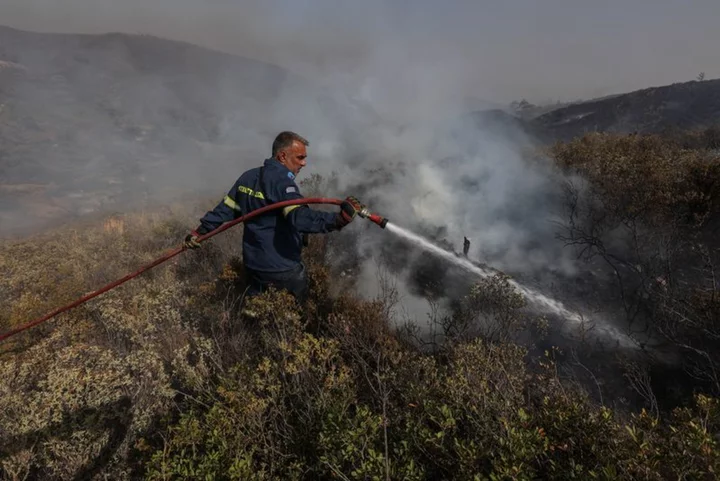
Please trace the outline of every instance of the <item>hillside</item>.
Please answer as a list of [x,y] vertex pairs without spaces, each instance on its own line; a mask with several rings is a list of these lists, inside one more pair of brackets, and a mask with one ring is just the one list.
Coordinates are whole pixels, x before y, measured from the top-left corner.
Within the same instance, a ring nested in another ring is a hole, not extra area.
[[553,110],[528,122],[529,126],[539,135],[548,140],[562,139],[567,140],[590,132],[639,133],[656,133],[672,129],[682,130],[706,128],[720,123],[720,80],[709,80],[705,81],[695,81],[645,89],[633,92],[575,104]]
[[[266,152],[250,154],[247,145],[259,145],[257,138],[265,139],[300,115],[331,115],[333,100],[291,73],[271,65],[182,43],[146,36],[118,34],[94,35],[38,34],[0,27],[0,225],[5,234],[44,219],[66,218],[97,210],[103,206],[115,208],[170,188],[180,192],[192,182],[197,192],[197,183],[226,180],[212,167],[236,163],[241,154],[258,162]],[[300,97],[313,105],[316,112],[295,111],[287,100]]]
[[[310,93],[309,86],[301,79],[280,68],[257,61],[209,50],[189,44],[147,36],[119,34],[92,35],[40,34],[0,27],[0,58],[7,66],[1,70],[0,85],[6,122],[11,108],[24,117],[17,121],[29,134],[50,140],[78,140],[62,136],[78,128],[119,135],[121,139],[151,141],[186,140],[224,142],[231,131],[221,124],[230,113],[257,112],[255,102],[271,107],[286,89],[298,89],[298,93]],[[253,130],[264,120],[241,115],[232,121]],[[3,134],[13,141],[11,126],[3,123]]]
[[[0,344],[0,478],[57,480],[74,479],[288,479],[303,480],[566,479],[713,480],[720,469],[720,328],[720,293],[716,280],[720,256],[715,230],[720,216],[720,162],[701,134],[690,134],[679,142],[658,136],[594,134],[552,147],[549,153],[557,167],[586,181],[585,188],[568,192],[568,216],[562,235],[588,258],[602,258],[616,273],[602,285],[622,306],[627,333],[651,332],[675,357],[659,361],[654,350],[605,350],[585,335],[560,349],[548,320],[527,309],[525,300],[502,275],[470,281],[440,267],[428,272],[429,282],[460,285],[450,310],[438,310],[430,303],[427,316],[410,317],[403,309],[400,286],[387,281],[398,255],[379,262],[375,282],[384,287],[374,299],[359,296],[361,280],[339,264],[356,260],[347,245],[358,231],[314,237],[303,253],[310,277],[311,298],[300,308],[288,296],[271,292],[251,302],[259,318],[243,319],[238,305],[246,287],[239,255],[240,230],[233,230],[76,309]],[[18,241],[0,243],[0,330],[11,328],[118,277],[176,245],[200,207],[175,204],[170,208],[108,216],[100,223],[72,224]],[[412,250],[410,245],[395,246],[382,230],[388,252]],[[605,313],[612,297],[593,298]]]

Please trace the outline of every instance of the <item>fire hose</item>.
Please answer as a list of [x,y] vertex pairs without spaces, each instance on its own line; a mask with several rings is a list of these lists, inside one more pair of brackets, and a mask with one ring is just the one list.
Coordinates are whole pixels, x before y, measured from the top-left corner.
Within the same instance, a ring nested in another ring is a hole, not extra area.
[[[28,329],[32,328],[49,320],[59,314],[74,308],[138,276],[146,271],[167,261],[188,249],[185,245],[173,249],[160,257],[125,276],[64,306],[60,307],[40,318],[24,324],[0,335],[0,342]],[[202,242],[240,223],[251,219],[266,212],[294,205],[320,204],[335,205],[340,205],[343,201],[339,199],[329,198],[307,198],[279,202],[255,210],[232,221],[226,223],[214,230],[197,238],[197,242]],[[388,221],[380,215],[370,212],[364,207],[358,214],[361,218],[366,218],[384,229]]]

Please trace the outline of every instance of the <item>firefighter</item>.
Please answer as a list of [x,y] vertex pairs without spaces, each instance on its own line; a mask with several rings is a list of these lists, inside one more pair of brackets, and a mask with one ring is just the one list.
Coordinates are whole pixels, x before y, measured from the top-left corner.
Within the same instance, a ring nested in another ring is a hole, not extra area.
[[[304,303],[308,293],[308,284],[305,266],[301,260],[303,234],[318,233],[327,233],[340,230],[351,222],[364,207],[355,197],[349,197],[341,204],[339,213],[324,212],[312,209],[306,205],[285,207],[281,210],[274,210],[254,218],[244,223],[243,243],[243,258],[248,284],[246,298],[260,294],[270,286],[290,292],[300,303]],[[278,134],[272,145],[272,156],[264,161],[263,166],[250,169],[241,175],[221,202],[212,210],[207,212],[200,221],[200,225],[185,238],[185,246],[192,249],[200,247],[197,237],[213,231],[224,223],[262,207],[278,202],[303,198],[295,181],[297,175],[306,164],[308,141],[294,132],[286,131]]]
[[469,252],[470,246],[470,240],[466,237],[464,237],[463,248],[463,256],[467,258]]

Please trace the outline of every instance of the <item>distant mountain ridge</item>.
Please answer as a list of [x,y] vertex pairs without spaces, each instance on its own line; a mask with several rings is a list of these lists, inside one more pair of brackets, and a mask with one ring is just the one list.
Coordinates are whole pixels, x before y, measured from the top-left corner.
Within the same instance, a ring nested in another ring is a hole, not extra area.
[[527,122],[531,129],[546,138],[566,140],[594,131],[625,133],[655,133],[670,129],[692,129],[709,127],[720,123],[720,79],[716,80],[693,81],[665,86],[648,88],[632,92],[574,104],[556,109]]
[[[161,189],[161,183],[180,191],[221,180],[222,165],[261,161],[265,152],[256,152],[280,126],[296,125],[306,114],[291,103],[294,98],[307,99],[328,118],[335,108],[333,97],[300,77],[273,65],[188,44],[149,36],[120,34],[86,35],[33,33],[0,26],[0,231],[6,232],[28,217],[47,217],[95,211],[103,205],[118,205]],[[20,196],[18,185],[32,184],[34,195]],[[45,196],[37,195],[38,186],[45,186]]]
[[[272,103],[284,88],[291,86],[308,94],[313,87],[302,79],[277,66],[211,50],[185,43],[166,40],[154,37],[111,33],[102,35],[40,34],[0,27],[0,60],[6,68],[0,69],[0,96],[4,102],[15,104],[18,113],[35,117],[49,112],[68,117],[80,110],[90,108],[98,121],[112,123],[121,131],[132,124],[157,124],[174,129],[182,138],[203,141],[218,141],[218,113],[247,111],[257,101]],[[30,104],[39,97],[48,102],[38,106]],[[52,129],[61,128],[60,124],[45,126]]]

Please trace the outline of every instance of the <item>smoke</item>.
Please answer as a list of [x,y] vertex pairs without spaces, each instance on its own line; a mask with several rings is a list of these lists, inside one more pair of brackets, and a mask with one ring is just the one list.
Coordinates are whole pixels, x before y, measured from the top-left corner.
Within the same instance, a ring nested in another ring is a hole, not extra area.
[[[468,256],[472,261],[483,263],[541,287],[547,287],[557,276],[572,277],[578,272],[572,253],[555,238],[557,227],[554,223],[562,213],[561,176],[553,170],[546,159],[530,157],[534,142],[516,129],[506,125],[480,126],[470,118],[457,114],[454,118],[431,118],[400,128],[365,132],[363,139],[364,147],[353,146],[354,152],[338,156],[356,161],[343,166],[339,193],[356,194],[392,222],[422,234],[448,249],[460,254],[465,236],[472,241]],[[370,260],[362,269],[361,291],[369,296],[381,295],[379,284],[369,274],[380,253],[391,255],[388,266],[402,294],[401,307],[422,322],[431,306],[422,298],[427,292],[452,299],[463,291],[465,283],[444,273],[455,269],[444,261],[434,262],[434,255],[409,244],[388,239],[389,233],[371,228],[354,227],[356,235],[362,235],[359,243],[362,258]]]
[[532,161],[522,150],[532,148],[532,142],[516,131],[501,127],[499,131],[482,130],[465,117],[448,124],[445,118],[417,129],[413,136],[393,137],[384,144],[382,150],[399,156],[406,155],[404,176],[392,177],[392,184],[370,189],[370,195],[377,197],[392,219],[407,227],[428,232],[442,230],[442,237],[460,252],[464,236],[471,240],[470,257],[491,264],[498,269],[527,273],[552,267],[571,274],[573,267],[562,248],[554,239],[555,227],[552,222],[559,213],[559,178],[543,160]]
[[[86,36],[57,36],[0,30],[0,58],[22,66],[23,72],[0,72],[0,103],[9,107],[2,118],[2,184],[17,186],[33,182],[45,188],[40,212],[4,198],[1,218],[3,235],[42,225],[39,221],[67,214],[78,218],[87,213],[177,202],[190,198],[221,198],[238,175],[268,157],[273,136],[280,130],[293,129],[310,140],[310,165],[300,176],[338,174],[338,190],[327,195],[356,195],[397,224],[431,236],[460,251],[464,236],[471,239],[470,257],[512,274],[538,276],[554,270],[570,276],[575,270],[569,254],[554,238],[553,218],[558,214],[558,179],[548,164],[526,156],[535,143],[511,117],[501,112],[470,113],[464,93],[472,76],[453,35],[423,43],[421,55],[416,44],[428,32],[392,33],[398,23],[409,21],[405,14],[378,3],[370,8],[348,7],[347,14],[364,20],[346,31],[322,30],[327,34],[304,33],[328,18],[287,5],[276,11],[270,6],[252,12],[270,28],[278,45],[295,37],[300,48],[282,61],[298,72],[322,63],[322,53],[331,48],[349,52],[347,62],[322,66],[323,78],[307,78],[267,64],[155,38],[118,35]],[[361,256],[369,260],[387,241],[387,234],[351,226],[350,232],[361,236]],[[416,252],[393,274],[409,283],[414,260],[422,260],[427,254]],[[381,8],[380,21],[369,22]]]

